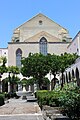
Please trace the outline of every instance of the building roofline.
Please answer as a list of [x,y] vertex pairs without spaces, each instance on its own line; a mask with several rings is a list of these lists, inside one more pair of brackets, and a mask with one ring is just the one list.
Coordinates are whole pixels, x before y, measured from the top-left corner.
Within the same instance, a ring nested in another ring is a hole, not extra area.
[[80,31],[79,31],[72,40],[70,44],[69,44],[67,48],[73,43],[75,39],[80,33]]
[[67,31],[69,34],[69,31],[65,28],[63,27],[59,24],[52,20],[52,19],[41,13],[38,13],[38,14],[34,16],[30,19],[25,22],[13,30],[15,31],[16,30],[26,23],[30,21],[36,17],[40,15],[41,15],[47,18],[56,24],[60,27],[61,27]]

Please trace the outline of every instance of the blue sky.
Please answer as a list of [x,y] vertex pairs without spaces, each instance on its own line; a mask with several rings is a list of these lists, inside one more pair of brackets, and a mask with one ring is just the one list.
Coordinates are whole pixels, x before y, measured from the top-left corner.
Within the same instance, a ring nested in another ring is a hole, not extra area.
[[11,40],[12,34],[14,29],[28,20],[34,16],[39,13],[42,13],[47,16],[51,19],[57,23],[61,25],[67,29],[68,29],[71,37],[74,38],[77,33],[80,29],[80,0],[0,0],[0,48],[3,48],[8,46],[8,42],[12,41]]

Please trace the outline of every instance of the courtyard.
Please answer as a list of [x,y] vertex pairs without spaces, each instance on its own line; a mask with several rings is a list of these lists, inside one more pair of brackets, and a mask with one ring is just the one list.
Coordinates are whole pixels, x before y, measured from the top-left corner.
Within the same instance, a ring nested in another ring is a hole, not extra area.
[[17,99],[13,98],[14,99],[8,99],[10,100],[6,101],[6,105],[5,103],[4,105],[0,107],[0,120],[43,120],[42,114],[40,109],[37,103],[38,102],[27,102],[27,100],[22,100],[22,98]]

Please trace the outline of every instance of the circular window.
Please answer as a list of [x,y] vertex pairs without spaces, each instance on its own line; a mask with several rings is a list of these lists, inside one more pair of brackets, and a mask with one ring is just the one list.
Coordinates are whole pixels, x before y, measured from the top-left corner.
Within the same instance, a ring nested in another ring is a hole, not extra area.
[[39,25],[42,25],[42,20],[40,20],[39,23]]

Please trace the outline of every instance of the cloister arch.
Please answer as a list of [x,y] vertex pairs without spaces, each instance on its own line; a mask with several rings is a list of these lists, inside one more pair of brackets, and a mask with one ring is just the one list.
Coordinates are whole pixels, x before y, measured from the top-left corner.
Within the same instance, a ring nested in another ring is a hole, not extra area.
[[68,84],[68,76],[66,71],[66,81]]
[[76,75],[77,85],[80,86],[80,82],[79,75],[79,71],[77,67],[76,66],[75,77]]
[[69,78],[69,82],[71,82],[71,75],[70,70],[68,74]]
[[75,74],[73,68],[72,71],[72,80],[74,83]]
[[76,77],[75,76],[73,68],[72,71],[72,78]]

